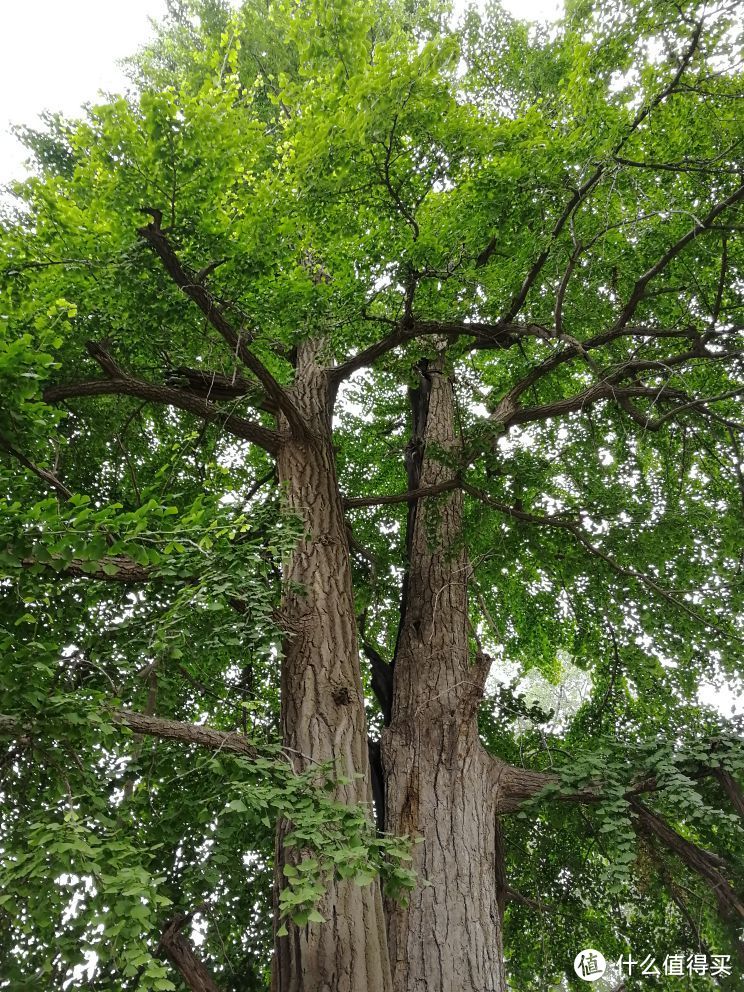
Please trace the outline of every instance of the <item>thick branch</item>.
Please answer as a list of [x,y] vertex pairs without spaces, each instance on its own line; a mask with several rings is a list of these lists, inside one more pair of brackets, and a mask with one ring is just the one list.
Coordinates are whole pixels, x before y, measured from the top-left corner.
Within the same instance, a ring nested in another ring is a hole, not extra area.
[[451,491],[460,487],[459,479],[451,479],[435,485],[416,489],[400,493],[376,497],[358,497],[344,498],[344,505],[346,509],[406,503],[422,498],[438,495],[442,493]]
[[304,420],[292,401],[290,395],[276,380],[260,359],[246,345],[246,332],[236,330],[226,318],[223,310],[212,295],[196,276],[187,272],[160,225],[161,213],[157,210],[146,208],[142,211],[152,216],[154,221],[138,230],[138,234],[150,245],[161,260],[166,271],[174,282],[198,307],[228,344],[233,352],[256,377],[267,395],[284,414],[293,431],[301,435],[307,434],[307,428]]
[[[116,375],[106,379],[90,380],[50,387],[45,390],[43,395],[46,402],[56,403],[66,399],[90,396],[113,395],[131,395],[147,401],[170,406],[187,411],[208,422],[217,423],[233,436],[255,443],[272,454],[278,451],[280,438],[277,433],[245,418],[229,413],[212,403],[184,391],[134,378],[114,365],[104,369],[112,372],[116,369]],[[100,354],[95,354],[96,359],[102,366],[105,359]]]
[[103,557],[95,563],[96,567],[93,571],[85,567],[86,563],[79,560],[72,560],[57,570],[52,562],[41,562],[32,558],[24,558],[20,563],[25,569],[42,565],[55,570],[56,574],[75,578],[82,577],[123,584],[142,584],[150,581],[153,576],[152,570],[139,564],[129,557],[121,555]]
[[212,401],[217,402],[237,399],[245,397],[254,407],[276,416],[278,411],[277,406],[263,395],[255,382],[236,375],[229,376],[213,371],[182,366],[177,366],[170,370],[166,384]]
[[[257,758],[257,751],[247,738],[239,733],[216,730],[205,726],[182,722],[122,709],[118,709],[111,712],[111,718],[115,724],[129,729],[135,733],[191,745],[196,745],[214,751],[223,751],[250,758]],[[43,733],[43,725],[26,726],[18,718],[0,714],[0,736],[31,739],[40,727]]]
[[713,891],[723,916],[729,919],[736,917],[744,918],[744,903],[741,898],[733,889],[721,870],[723,863],[718,857],[700,848],[676,832],[657,814],[650,810],[637,800],[631,799],[630,805],[636,816],[636,828],[642,833],[655,836],[691,870],[705,881]]
[[430,336],[441,336],[451,338],[462,336],[474,337],[473,346],[481,349],[485,348],[506,349],[516,344],[520,337],[549,337],[549,331],[537,325],[506,324],[502,325],[460,321],[435,321],[419,320],[415,319],[408,321],[400,321],[394,324],[394,329],[391,333],[345,361],[330,371],[330,380],[335,386],[360,368],[366,367],[393,349],[419,337]]
[[[561,779],[557,773],[539,771],[509,764],[494,757],[491,765],[494,781],[494,786],[498,793],[498,808],[500,815],[518,811],[525,802],[538,796],[546,788],[553,787],[544,797],[546,802],[585,805],[594,805],[600,803],[605,797],[603,782],[597,781],[576,792],[554,791],[554,787],[560,785]],[[644,776],[629,785],[623,796],[629,801],[641,795],[657,791],[660,786],[655,776]]]
[[189,923],[195,914],[191,913],[177,916],[166,924],[158,946],[158,951],[165,956],[177,971],[191,992],[222,992],[213,977],[196,955],[190,943],[181,932],[184,926]]

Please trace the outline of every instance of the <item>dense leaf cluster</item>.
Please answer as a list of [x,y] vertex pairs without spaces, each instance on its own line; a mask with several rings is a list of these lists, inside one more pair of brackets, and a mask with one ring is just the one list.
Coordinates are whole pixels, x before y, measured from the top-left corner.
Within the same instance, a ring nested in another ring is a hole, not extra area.
[[[453,468],[464,488],[473,652],[491,652],[495,671],[479,716],[483,744],[503,760],[559,776],[521,814],[502,818],[507,858],[506,951],[512,988],[526,992],[568,981],[575,950],[588,944],[611,954],[704,947],[736,953],[737,936],[707,883],[644,827],[635,799],[697,848],[716,852],[733,890],[744,883],[742,829],[719,773],[741,779],[740,724],[727,712],[740,678],[742,627],[742,309],[740,29],[733,4],[573,0],[552,29],[516,22],[494,3],[467,11],[457,29],[437,3],[269,3],[174,2],[154,44],[130,62],[131,92],[91,106],[78,122],[49,117],[44,132],[25,131],[35,170],[4,209],[0,274],[0,713],[23,727],[0,763],[0,988],[59,988],[91,961],[90,989],[180,988],[161,956],[160,933],[175,913],[194,914],[193,941],[226,990],[267,988],[275,823],[288,821],[302,857],[287,867],[281,912],[320,926],[315,900],[330,872],[366,883],[382,873],[395,896],[412,885],[404,840],[375,836],[364,809],[342,808],[324,793],[333,768],[297,776],[279,743],[282,562],[298,541],[312,540],[285,511],[269,453],[233,429],[238,421],[271,430],[276,411],[203,312],[158,261],[141,231],[155,210],[189,277],[230,320],[279,384],[291,386],[296,343],[323,334],[325,360],[349,371],[339,390],[333,436],[347,513],[361,641],[386,660],[395,650],[406,549],[406,501],[378,502],[405,491],[411,389],[421,387],[420,363],[436,354],[455,383],[461,449]],[[250,760],[124,733],[111,714],[117,707],[243,735],[257,750]],[[568,659],[585,676],[577,705],[562,705]],[[521,679],[539,670],[544,699],[520,697]],[[366,671],[370,725],[382,720]],[[701,702],[701,686],[719,687],[719,708]],[[97,392],[75,390],[90,379],[107,381]]]

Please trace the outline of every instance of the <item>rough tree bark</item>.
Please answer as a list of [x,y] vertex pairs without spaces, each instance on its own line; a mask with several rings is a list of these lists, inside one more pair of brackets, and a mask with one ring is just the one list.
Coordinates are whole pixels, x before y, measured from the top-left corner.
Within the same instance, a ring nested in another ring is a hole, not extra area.
[[[469,654],[467,595],[469,564],[461,541],[462,493],[454,491],[412,504],[408,524],[408,570],[400,632],[394,661],[392,721],[383,734],[382,748],[386,790],[386,830],[423,838],[415,849],[415,866],[422,880],[411,895],[408,906],[387,905],[389,946],[395,992],[503,992],[505,987],[496,865],[496,795],[492,761],[479,742],[476,715],[485,676],[484,663],[472,664]],[[440,458],[458,448],[452,384],[439,361],[420,364],[421,387],[412,394],[414,432],[408,449],[409,489],[433,486],[452,478],[455,470]]]
[[164,930],[159,945],[162,955],[167,958],[180,975],[186,986],[193,992],[221,992],[220,988],[209,971],[202,963],[194,952],[189,942],[183,935],[181,931],[186,924],[190,922],[194,914],[182,914],[169,921]]
[[[282,613],[289,632],[283,657],[281,686],[283,739],[299,767],[309,755],[314,762],[334,761],[339,772],[352,780],[337,789],[338,800],[351,804],[371,803],[367,747],[367,734],[359,660],[348,545],[331,436],[332,399],[326,372],[319,362],[320,342],[306,342],[299,345],[292,397],[307,426],[303,438],[288,432],[277,456],[279,480],[285,488],[290,509],[305,521],[309,539],[300,542],[286,568]],[[328,923],[301,927],[289,924],[289,936],[277,938],[274,968],[274,989],[283,992],[386,992],[391,988],[381,895],[377,884],[361,888],[351,880],[332,883],[319,908]],[[278,887],[283,883],[282,868],[293,852],[283,850],[282,839],[286,827],[279,830],[277,858]]]

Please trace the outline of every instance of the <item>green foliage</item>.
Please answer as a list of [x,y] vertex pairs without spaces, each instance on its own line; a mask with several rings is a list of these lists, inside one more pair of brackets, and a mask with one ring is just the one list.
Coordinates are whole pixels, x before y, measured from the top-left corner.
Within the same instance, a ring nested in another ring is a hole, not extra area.
[[[733,7],[645,0],[575,1],[553,29],[517,22],[494,3],[468,10],[455,30],[444,4],[346,0],[302,4],[173,0],[155,43],[129,62],[133,92],[90,107],[77,122],[50,115],[41,131],[23,130],[36,171],[4,209],[0,234],[0,711],[27,728],[0,765],[0,987],[60,989],[94,952],[93,989],[179,989],[155,950],[167,919],[202,908],[200,953],[226,991],[267,989],[275,824],[280,821],[294,845],[280,904],[283,918],[320,926],[319,899],[330,877],[366,884],[379,875],[399,899],[413,884],[406,840],[374,835],[366,809],[343,807],[332,798],[333,767],[296,775],[278,748],[282,565],[301,533],[284,508],[267,453],[226,433],[221,416],[235,414],[273,428],[272,413],[248,394],[217,395],[213,385],[246,373],[207,319],[177,287],[138,233],[145,208],[157,209],[185,267],[204,283],[279,383],[292,384],[294,345],[322,333],[327,363],[341,362],[394,330],[410,308],[420,321],[457,321],[462,332],[403,341],[342,385],[334,425],[339,481],[345,495],[374,498],[406,490],[404,454],[410,435],[408,388],[418,386],[417,362],[446,350],[464,451],[456,469],[486,500],[465,492],[465,541],[472,570],[470,621],[508,684],[486,698],[479,718],[484,745],[505,760],[558,774],[557,794],[598,787],[593,804],[539,803],[505,823],[510,886],[547,908],[512,901],[506,913],[506,952],[514,990],[545,989],[569,971],[575,949],[589,942],[618,957],[633,939],[655,951],[689,945],[689,923],[661,880],[679,870],[638,841],[625,792],[646,775],[658,781],[649,805],[695,843],[723,852],[737,884],[743,876],[741,833],[714,778],[695,774],[719,765],[741,778],[740,726],[700,701],[701,685],[739,686],[742,629],[741,220],[734,205],[668,260],[631,316],[637,331],[558,363],[520,396],[525,408],[556,405],[638,361],[630,379],[652,390],[633,400],[636,418],[610,397],[506,429],[490,416],[515,383],[613,326],[643,275],[740,182],[740,32]],[[367,637],[391,657],[398,633],[407,505],[403,503],[350,509],[355,596]],[[43,401],[46,387],[103,377],[86,341],[101,342],[128,376],[185,390],[185,369],[206,376],[220,416],[204,423],[182,409],[122,394]],[[246,735],[258,752],[252,761],[124,734],[110,716],[117,706]],[[706,888],[686,873],[684,902],[713,949],[733,946]],[[525,329],[517,347],[488,346],[468,332],[467,323],[497,325],[505,316]],[[565,658],[586,675],[581,702],[564,707]],[[548,699],[537,706],[519,694],[524,673],[541,674]],[[665,389],[716,401],[684,407],[654,429],[641,423],[677,411]],[[599,168],[597,180],[563,226],[565,206]],[[700,21],[700,36],[675,89],[671,87]],[[544,259],[514,315],[509,312],[542,254]],[[704,344],[719,358],[680,355]],[[370,721],[382,719],[369,691]]]

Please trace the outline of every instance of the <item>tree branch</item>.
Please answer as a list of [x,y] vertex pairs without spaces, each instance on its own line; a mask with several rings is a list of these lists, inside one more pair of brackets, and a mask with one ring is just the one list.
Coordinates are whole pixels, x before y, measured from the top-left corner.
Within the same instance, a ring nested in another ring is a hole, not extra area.
[[561,528],[572,534],[589,553],[605,562],[618,575],[636,580],[647,587],[676,608],[681,610],[704,626],[724,637],[742,641],[739,636],[723,629],[712,623],[683,601],[676,597],[647,574],[620,563],[611,555],[592,542],[578,521],[573,517],[555,515],[551,516],[543,516],[528,512],[496,500],[484,491],[460,479],[460,486],[464,491],[485,504],[521,522],[541,526]]
[[166,924],[159,942],[157,953],[164,955],[177,971],[191,992],[222,992],[213,977],[194,952],[190,943],[183,935],[181,931],[196,915],[197,911],[187,914],[181,914],[175,917]]
[[[500,327],[513,320],[520,311],[530,290],[543,268],[557,239],[574,213],[599,183],[609,165],[619,153],[627,141],[651,112],[676,89],[684,72],[698,48],[704,23],[700,21],[696,25],[689,45],[683,55],[678,68],[669,84],[638,111],[625,135],[616,143],[607,159],[599,163],[589,177],[572,195],[551,231],[547,245],[539,254],[526,276],[519,290],[498,322]],[[477,266],[488,261],[496,246],[494,238],[478,257]]]
[[594,384],[577,394],[535,407],[521,408],[513,401],[511,392],[500,401],[492,416],[492,420],[505,427],[542,420],[584,410],[607,398],[618,402],[635,398],[646,398],[656,401],[663,399],[676,399],[684,402],[689,401],[689,397],[681,391],[665,385],[647,386],[617,386],[613,382],[605,381]]
[[676,832],[657,814],[646,807],[636,799],[630,799],[630,806],[636,816],[636,826],[640,833],[655,836],[692,871],[704,880],[713,891],[723,916],[729,919],[737,917],[744,918],[744,903],[741,898],[733,889],[721,870],[725,863],[715,855],[703,850]]
[[344,498],[343,502],[346,509],[405,503],[409,503],[414,500],[434,496],[460,488],[460,481],[456,478],[432,486],[424,487],[396,494],[376,497],[358,497]]
[[52,487],[57,493],[65,499],[69,499],[73,493],[59,480],[55,474],[38,466],[25,456],[22,452],[15,448],[9,440],[2,434],[0,434],[0,449],[4,450],[13,457],[21,464],[47,485]]
[[711,953],[703,940],[699,927],[692,916],[680,889],[672,876],[671,876],[652,836],[647,836],[645,848],[658,870],[662,881],[676,907],[685,921],[700,950],[707,954]]
[[230,376],[210,370],[185,366],[176,366],[169,370],[169,375],[166,384],[214,402],[233,400],[245,397],[253,406],[274,416],[279,412],[277,406],[260,391],[256,382],[237,375]]
[[64,399],[106,395],[131,395],[154,403],[163,404],[185,410],[206,421],[217,423],[232,435],[256,444],[273,454],[278,451],[281,439],[277,433],[245,418],[228,413],[212,403],[184,391],[134,378],[123,371],[97,343],[89,342],[87,346],[89,352],[110,377],[105,379],[92,380],[49,387],[43,393],[44,400],[49,403],[56,403]]
[[744,792],[738,782],[730,772],[722,768],[715,768],[713,773],[720,783],[738,816],[744,821]]
[[473,346],[480,349],[491,348],[506,349],[514,345],[522,336],[541,337],[550,337],[548,329],[532,324],[512,324],[504,325],[459,321],[437,321],[419,320],[414,318],[410,321],[393,322],[394,329],[391,333],[330,370],[330,380],[335,386],[359,369],[370,365],[379,358],[395,348],[419,337],[439,335],[450,338],[461,336],[470,336],[474,338]]
[[635,337],[642,343],[644,339],[686,338],[695,341],[697,347],[731,333],[738,333],[743,329],[737,326],[727,331],[708,331],[703,334],[691,327],[676,329],[662,329],[641,325],[627,326],[620,328],[614,328],[582,341],[564,336],[560,340],[568,346],[555,352],[534,368],[508,391],[504,399],[514,402],[528,389],[557,368],[577,357],[586,357],[587,353],[623,337]]
[[256,377],[267,395],[285,416],[292,430],[299,435],[307,435],[307,426],[288,393],[276,380],[263,363],[246,345],[246,333],[235,329],[225,316],[223,309],[196,276],[186,271],[166,235],[161,228],[162,211],[143,207],[143,212],[149,214],[153,219],[151,223],[138,229],[138,234],[150,245],[161,260],[166,271],[173,281],[189,298],[193,300],[240,360]]
[[[647,386],[638,382],[628,386],[619,385],[624,380],[645,372],[662,373],[696,360],[718,361],[742,357],[742,351],[710,352],[705,350],[706,337],[700,337],[694,348],[665,358],[628,360],[605,370],[600,370],[592,362],[592,367],[598,372],[599,380],[579,393],[539,406],[524,408],[518,404],[519,396],[548,370],[544,365],[542,374],[530,374],[504,395],[491,415],[491,419],[506,428],[518,424],[544,420],[551,417],[582,411],[605,399],[614,401],[645,429],[657,430],[665,423],[684,411],[695,410],[708,414],[707,405],[739,396],[743,389],[734,389],[709,397],[690,398],[687,394],[664,383]],[[679,401],[677,405],[657,418],[653,418],[636,409],[632,404],[633,398],[648,398],[654,402],[671,399]],[[723,421],[738,430],[742,426],[733,421]],[[568,358],[581,353],[577,343],[577,349]],[[552,368],[560,364],[554,361]]]
[[[123,709],[117,709],[111,712],[111,718],[116,725],[130,729],[134,733],[201,747],[214,751],[223,751],[249,758],[256,758],[258,754],[257,750],[243,734],[217,730],[201,725],[197,725],[144,714]],[[0,714],[0,736],[31,740],[39,725],[24,725],[18,718]]]
[[698,221],[661,256],[658,261],[644,272],[636,281],[628,301],[610,330],[612,332],[623,329],[633,316],[639,303],[643,300],[646,294],[646,288],[652,280],[667,268],[671,261],[679,255],[686,246],[702,234],[711,229],[715,221],[724,211],[744,198],[744,184],[742,184],[726,198],[715,205],[702,220]]
[[509,887],[506,888],[506,898],[507,902],[514,902],[535,910],[541,913],[547,911],[552,913],[557,912],[557,908],[554,904],[547,903],[528,897]]
[[[140,584],[148,582],[152,579],[152,570],[137,563],[132,559],[122,555],[104,557],[96,563],[97,567],[92,571],[85,568],[85,562],[74,560],[64,565],[56,574],[60,574],[66,577],[94,579],[128,585]],[[51,563],[43,562],[30,558],[24,558],[20,563],[24,568],[28,568],[43,565],[55,568]]]

